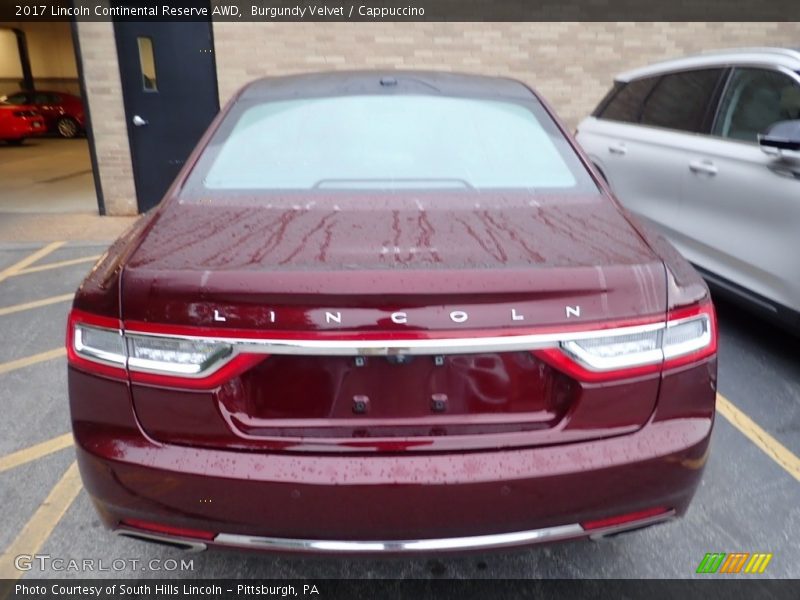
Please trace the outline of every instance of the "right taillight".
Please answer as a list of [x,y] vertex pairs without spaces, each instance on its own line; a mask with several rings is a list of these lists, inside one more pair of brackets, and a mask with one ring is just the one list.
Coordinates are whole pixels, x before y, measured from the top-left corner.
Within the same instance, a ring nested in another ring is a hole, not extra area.
[[560,343],[558,348],[539,350],[536,354],[560,370],[582,381],[602,381],[642,375],[698,361],[714,354],[717,346],[715,317],[712,304],[708,302],[702,305],[670,312],[666,321],[585,332]]
[[698,361],[713,355],[717,352],[717,328],[715,311],[711,302],[707,302],[702,305],[673,311],[669,314],[663,339],[664,369],[671,368]]

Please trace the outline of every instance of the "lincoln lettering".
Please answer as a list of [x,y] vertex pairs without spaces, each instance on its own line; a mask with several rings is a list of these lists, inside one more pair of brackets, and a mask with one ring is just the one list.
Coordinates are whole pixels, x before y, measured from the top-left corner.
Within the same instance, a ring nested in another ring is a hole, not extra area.
[[[324,320],[325,324],[347,325],[346,315],[339,311],[324,311]],[[408,312],[402,311],[394,311],[389,316],[391,322],[398,325],[404,325],[413,324]],[[470,316],[468,312],[463,310],[452,310],[448,312],[448,320],[457,324],[463,324],[468,322]],[[511,308],[508,313],[508,320],[512,322],[526,321],[526,315],[515,308]],[[565,306],[566,318],[581,317],[581,307],[577,305],[575,306]],[[225,322],[228,320],[220,309],[213,309],[213,320],[217,322]],[[279,321],[279,313],[274,310],[268,310],[269,323],[275,323]]]

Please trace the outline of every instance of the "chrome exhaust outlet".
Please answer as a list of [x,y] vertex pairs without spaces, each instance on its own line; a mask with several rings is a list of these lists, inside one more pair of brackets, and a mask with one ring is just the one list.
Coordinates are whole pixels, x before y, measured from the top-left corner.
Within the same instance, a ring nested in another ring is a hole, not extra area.
[[627,533],[631,533],[654,525],[665,524],[676,519],[675,510],[644,519],[630,522],[600,530],[589,535],[589,539],[594,542],[600,542]]
[[179,538],[161,535],[154,533],[138,531],[127,529],[117,529],[113,531],[115,535],[168,546],[181,550],[188,553],[198,553],[206,550],[207,546],[205,543]]

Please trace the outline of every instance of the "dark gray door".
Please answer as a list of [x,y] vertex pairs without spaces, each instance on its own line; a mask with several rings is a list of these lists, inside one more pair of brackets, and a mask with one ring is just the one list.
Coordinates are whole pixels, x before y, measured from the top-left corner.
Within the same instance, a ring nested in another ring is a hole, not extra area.
[[159,202],[219,108],[211,22],[135,22],[119,21],[114,24],[139,212],[144,212]]

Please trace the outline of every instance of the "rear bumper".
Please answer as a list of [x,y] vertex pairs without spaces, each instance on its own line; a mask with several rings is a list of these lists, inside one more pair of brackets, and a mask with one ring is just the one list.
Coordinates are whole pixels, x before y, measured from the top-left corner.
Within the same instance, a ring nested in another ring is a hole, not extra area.
[[[614,532],[685,514],[700,480],[708,455],[715,410],[716,358],[661,374],[657,407],[645,425],[633,433],[578,442],[516,448],[453,452],[333,453],[215,449],[160,443],[149,438],[135,418],[127,383],[90,375],[69,367],[70,406],[78,460],[83,482],[106,526],[113,530],[201,548],[218,546],[290,552],[390,554],[448,552],[517,546]],[[643,517],[612,527],[602,520],[638,512]],[[205,427],[202,413],[197,420],[198,429]]]
[[252,536],[220,533],[215,536],[212,542],[201,541],[184,535],[164,535],[123,526],[114,530],[116,535],[175,546],[190,552],[198,552],[207,550],[209,543],[217,547],[272,551],[284,553],[298,552],[322,554],[375,554],[394,555],[445,552],[461,552],[499,549],[588,537],[598,539],[634,529],[638,529],[672,520],[675,516],[675,510],[667,510],[662,513],[635,519],[622,524],[605,527],[599,530],[588,530],[577,523],[525,531],[452,538],[431,538],[411,540],[365,540],[359,541],[281,538],[261,536]]
[[[179,543],[199,549],[212,545],[287,552],[388,554],[446,552],[518,546],[609,533],[650,524],[684,514],[699,482],[707,453],[712,420],[708,418],[684,418],[650,423],[635,434],[580,444],[464,454],[371,456],[271,455],[157,445],[140,436],[126,437],[76,429],[79,463],[83,480],[107,526],[119,532]],[[123,520],[139,520],[210,532],[212,539],[148,532],[125,526]],[[665,512],[618,526],[588,530],[580,525],[588,521],[661,507]]]

